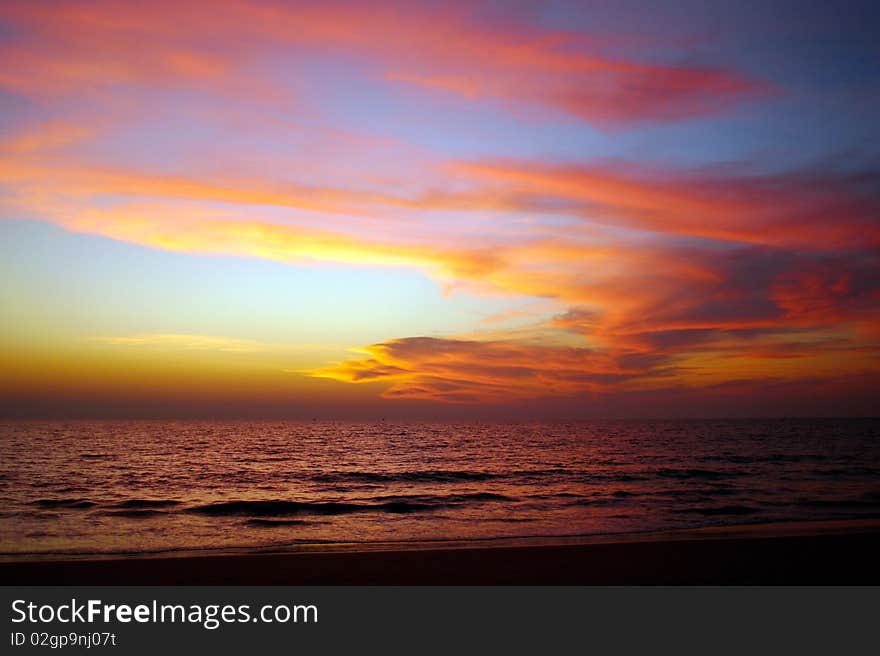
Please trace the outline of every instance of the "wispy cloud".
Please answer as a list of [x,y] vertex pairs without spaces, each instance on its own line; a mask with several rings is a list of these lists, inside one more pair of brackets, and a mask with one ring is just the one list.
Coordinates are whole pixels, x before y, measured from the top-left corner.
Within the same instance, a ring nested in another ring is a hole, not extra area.
[[414,398],[453,402],[477,402],[508,401],[518,398],[563,395],[602,389],[609,381],[625,379],[636,372],[621,370],[610,358],[584,348],[544,347],[508,342],[482,342],[465,340],[413,337],[373,345],[364,350],[365,357],[341,363],[335,366],[309,371],[310,375],[355,383],[368,382],[384,382],[390,385],[383,395],[393,398]]
[[[669,148],[638,156],[695,116],[698,136],[709,118],[775,96],[769,84],[717,62],[709,66],[659,33],[648,43],[591,30],[551,27],[554,21],[521,20],[523,10],[484,3],[241,2],[62,2],[6,2],[2,19],[0,89],[17,103],[0,137],[0,208],[5,218],[35,218],[80,233],[187,255],[255,258],[299,266],[340,264],[426,274],[454,299],[457,293],[502,297],[508,310],[472,312],[473,325],[435,338],[409,334],[364,336],[360,354],[337,364],[307,370],[315,378],[384,384],[387,397],[469,402],[733,385],[746,381],[857,380],[877,372],[880,337],[880,203],[878,166],[851,158],[788,166],[763,156],[735,163],[709,139],[691,154],[688,142],[675,146],[695,162],[687,166],[663,159]],[[256,354],[280,370],[300,371],[287,361],[287,347],[243,339],[147,331],[96,339],[116,348],[182,352]],[[508,112],[504,129],[482,124],[457,133],[454,127]],[[607,129],[637,131],[647,131],[617,150]],[[441,145],[432,131],[441,112],[449,111]],[[484,127],[492,138],[472,143]]]
[[[606,126],[648,120],[671,120],[714,113],[743,100],[768,93],[769,86],[733,71],[709,67],[659,64],[601,52],[605,37],[548,29],[510,19],[509,12],[500,15],[472,3],[429,4],[394,2],[379,6],[350,1],[281,3],[269,1],[155,2],[146,7],[110,0],[95,2],[67,1],[46,5],[28,2],[8,3],[4,18],[18,28],[22,39],[9,42],[0,51],[8,65],[0,77],[0,85],[15,92],[39,96],[102,91],[108,86],[150,83],[264,97],[274,91],[268,80],[256,81],[248,64],[291,48],[324,55],[355,56],[375,70],[375,78],[462,96],[473,101],[487,99],[553,108]],[[29,45],[33,38],[41,40],[39,49]]]

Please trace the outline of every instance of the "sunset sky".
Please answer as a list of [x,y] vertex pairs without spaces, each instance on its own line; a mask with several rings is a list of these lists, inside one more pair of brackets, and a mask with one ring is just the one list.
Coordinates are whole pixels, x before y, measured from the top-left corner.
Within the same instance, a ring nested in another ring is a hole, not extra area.
[[0,412],[8,417],[529,417],[828,415],[875,414],[880,377],[880,25],[873,3],[739,2],[309,2],[255,1],[53,2],[5,0],[0,17]]

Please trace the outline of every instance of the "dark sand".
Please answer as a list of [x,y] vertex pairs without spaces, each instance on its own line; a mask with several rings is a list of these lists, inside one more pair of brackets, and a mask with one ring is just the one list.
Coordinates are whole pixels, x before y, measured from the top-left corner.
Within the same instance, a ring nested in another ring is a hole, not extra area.
[[6,585],[484,585],[759,584],[880,584],[880,520],[862,520],[743,526],[645,534],[542,540],[507,540],[461,543],[346,545],[296,552],[200,553],[96,559],[36,559],[0,562],[0,579]]

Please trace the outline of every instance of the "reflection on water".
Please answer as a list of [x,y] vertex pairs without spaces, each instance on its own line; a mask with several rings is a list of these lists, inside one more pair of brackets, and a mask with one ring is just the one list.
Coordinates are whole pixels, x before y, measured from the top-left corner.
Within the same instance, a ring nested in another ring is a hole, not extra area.
[[16,422],[0,424],[0,553],[156,551],[213,547],[290,545],[295,543],[449,539],[626,532],[748,522],[880,516],[880,420],[740,420],[578,423],[486,423],[464,424],[313,422]]

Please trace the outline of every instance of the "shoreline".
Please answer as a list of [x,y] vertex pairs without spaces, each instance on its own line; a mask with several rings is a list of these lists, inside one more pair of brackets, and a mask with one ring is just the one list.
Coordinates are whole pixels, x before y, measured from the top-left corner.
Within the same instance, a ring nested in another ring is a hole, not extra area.
[[273,547],[137,554],[31,556],[0,559],[0,575],[7,585],[521,585],[794,584],[880,584],[880,518],[734,525],[646,532],[554,537],[383,543],[349,543],[296,545],[295,549]]
[[855,531],[880,531],[880,517],[863,518],[776,521],[634,531],[464,538],[407,539],[394,541],[307,541],[277,544],[170,548],[148,551],[64,552],[0,553],[0,566],[14,563],[126,560],[261,555],[284,555],[304,553],[385,552],[483,548],[553,546],[713,539],[724,536],[733,538],[762,537],[792,537],[818,534],[851,533]]

